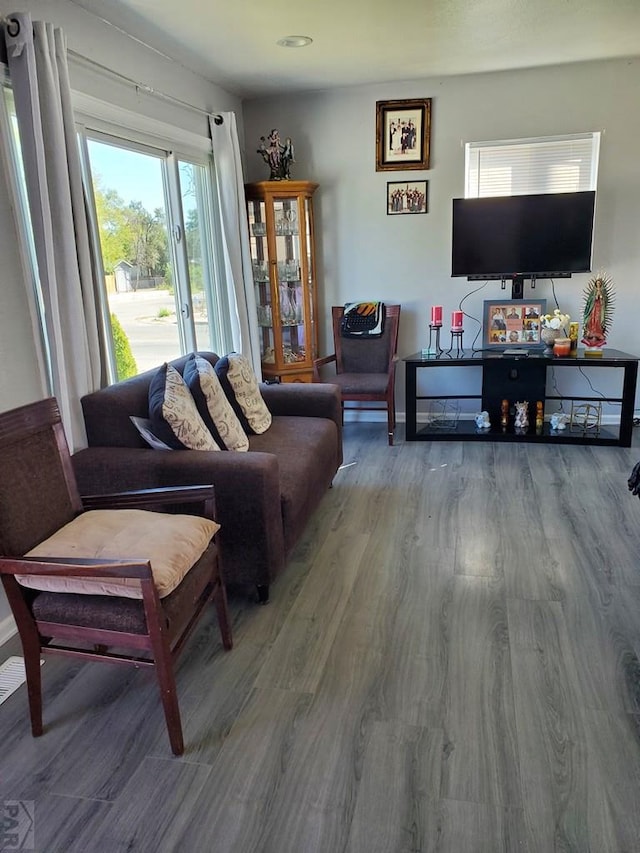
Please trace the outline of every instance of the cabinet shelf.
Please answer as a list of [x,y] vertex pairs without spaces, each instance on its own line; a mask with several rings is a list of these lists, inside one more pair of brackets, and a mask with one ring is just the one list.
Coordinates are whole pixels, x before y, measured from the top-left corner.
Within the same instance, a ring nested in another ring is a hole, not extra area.
[[504,432],[499,428],[492,428],[488,430],[481,430],[476,427],[474,420],[459,420],[454,428],[436,428],[427,424],[418,426],[415,436],[412,440],[450,440],[504,442],[559,443],[570,444],[619,445],[618,431],[606,426],[600,428],[597,433],[587,430],[552,430],[549,424],[545,422],[542,432],[538,434],[533,426],[522,432],[517,432],[510,426]]

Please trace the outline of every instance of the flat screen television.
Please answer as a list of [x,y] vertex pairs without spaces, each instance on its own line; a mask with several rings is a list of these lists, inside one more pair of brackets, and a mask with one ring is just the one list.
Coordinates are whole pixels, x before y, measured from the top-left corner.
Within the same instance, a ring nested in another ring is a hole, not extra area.
[[565,276],[591,270],[592,247],[595,201],[595,191],[457,199],[453,199],[452,254],[452,276],[465,276],[475,278],[520,278]]

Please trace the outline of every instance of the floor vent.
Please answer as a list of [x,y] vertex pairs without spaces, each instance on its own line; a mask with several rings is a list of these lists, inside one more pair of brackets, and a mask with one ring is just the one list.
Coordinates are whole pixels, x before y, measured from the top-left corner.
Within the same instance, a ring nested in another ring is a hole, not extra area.
[[0,667],[0,705],[26,681],[24,662],[23,657],[17,656],[10,656]]

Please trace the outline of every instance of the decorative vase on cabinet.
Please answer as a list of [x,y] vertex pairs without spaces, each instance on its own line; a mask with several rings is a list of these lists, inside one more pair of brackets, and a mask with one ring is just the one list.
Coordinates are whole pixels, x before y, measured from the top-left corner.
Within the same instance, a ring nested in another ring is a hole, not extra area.
[[283,181],[262,181],[245,185],[254,283],[259,331],[263,380],[279,378],[282,382],[312,382],[313,363],[318,351],[317,302],[312,197],[318,185],[312,182],[287,180]]
[[557,339],[561,337],[565,337],[565,332],[561,329],[555,329],[547,327],[543,327],[540,331],[540,337],[545,346],[544,352],[547,356],[553,354],[554,344]]

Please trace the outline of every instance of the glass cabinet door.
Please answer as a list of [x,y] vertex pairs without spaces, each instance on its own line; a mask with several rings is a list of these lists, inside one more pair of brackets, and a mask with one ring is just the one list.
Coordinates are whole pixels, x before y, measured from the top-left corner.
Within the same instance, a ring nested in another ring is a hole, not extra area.
[[303,221],[305,230],[304,239],[305,255],[305,262],[302,266],[302,274],[304,278],[302,282],[307,308],[306,327],[309,331],[309,336],[310,357],[312,361],[318,357],[316,302],[316,291],[313,224],[313,213],[310,197],[304,197],[301,201],[304,211]]
[[313,380],[313,361],[317,356],[316,299],[312,209],[311,195],[318,186],[309,182],[282,181],[248,184],[246,189],[252,265],[257,310],[263,378],[277,378],[286,382],[308,382]]
[[267,235],[266,212],[266,204],[262,201],[250,201],[248,204],[251,256],[258,324],[260,333],[260,354],[262,363],[275,363],[275,343],[273,323],[273,310],[269,271],[269,255]]
[[305,337],[306,311],[302,280],[298,206],[297,198],[274,198],[273,204],[278,305],[281,333],[281,345],[280,359],[283,364],[296,364],[307,361],[307,349]]

